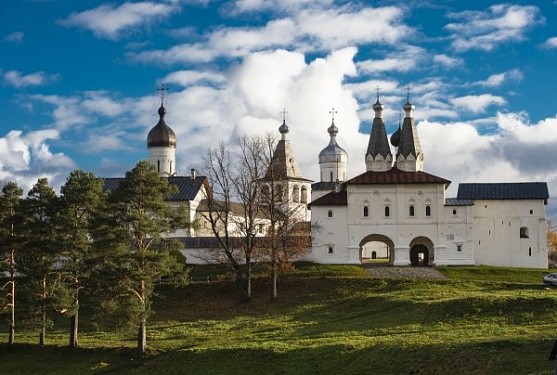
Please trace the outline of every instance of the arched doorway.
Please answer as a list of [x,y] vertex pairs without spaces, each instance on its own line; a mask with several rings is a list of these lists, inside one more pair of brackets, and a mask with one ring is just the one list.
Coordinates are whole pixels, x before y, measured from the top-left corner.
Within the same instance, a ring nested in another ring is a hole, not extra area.
[[394,243],[389,237],[377,234],[373,234],[365,237],[361,240],[359,245],[360,249],[360,260],[363,264],[378,265],[385,265],[392,264],[394,260]]
[[410,257],[411,265],[414,266],[428,266],[429,264],[429,251],[428,249],[425,245],[421,244],[417,244],[419,245],[414,245],[410,250]]
[[418,237],[411,241],[410,246],[410,254],[409,252],[411,266],[428,266],[433,265],[434,256],[433,251],[433,244],[431,240],[426,237]]

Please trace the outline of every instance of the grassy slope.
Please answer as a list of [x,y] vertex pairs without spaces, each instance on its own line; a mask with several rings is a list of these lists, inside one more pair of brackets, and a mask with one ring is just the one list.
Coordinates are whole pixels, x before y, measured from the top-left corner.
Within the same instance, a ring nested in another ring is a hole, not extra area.
[[[197,283],[182,289],[161,288],[155,304],[156,313],[149,328],[149,344],[153,350],[146,358],[136,358],[132,350],[134,339],[132,333],[83,333],[81,344],[87,348],[71,351],[56,345],[41,349],[34,346],[20,346],[11,350],[0,348],[0,362],[0,373],[85,374],[89,373],[174,374],[289,374],[293,373],[458,374],[501,374],[552,373],[552,364],[546,359],[556,337],[557,315],[557,291],[541,286],[538,270],[524,271],[520,278],[511,271],[506,279],[500,275],[493,282],[494,274],[507,272],[499,268],[487,273],[483,267],[457,272],[452,268],[443,271],[452,279],[447,281],[377,280],[366,279],[358,268],[304,266],[302,271],[281,280],[278,302],[269,301],[267,280],[258,280],[254,286],[254,300],[250,303],[238,303],[237,290],[228,282]],[[60,345],[66,344],[64,332],[56,331],[49,338]],[[23,336],[20,341],[36,341],[35,337]],[[341,273],[343,277],[329,277]],[[537,284],[529,284],[537,277]],[[128,349],[114,349],[121,345]]]

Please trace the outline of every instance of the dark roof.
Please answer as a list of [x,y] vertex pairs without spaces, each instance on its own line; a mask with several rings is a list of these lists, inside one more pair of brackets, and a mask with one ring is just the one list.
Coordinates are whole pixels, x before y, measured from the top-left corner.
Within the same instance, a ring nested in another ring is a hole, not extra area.
[[474,204],[473,200],[468,199],[448,198],[445,201],[445,206],[469,206],[474,205]]
[[528,183],[464,183],[459,185],[457,197],[459,199],[470,199],[474,200],[478,199],[491,200],[535,199],[542,199],[547,200],[549,196],[547,183],[543,182],[530,182]]
[[330,191],[335,190],[336,184],[336,182],[328,182],[320,181],[322,182],[318,182],[314,183],[311,185],[312,191]]
[[392,153],[391,152],[384,123],[382,119],[376,117],[373,121],[367,150],[366,155],[371,155],[375,158],[378,154],[386,157]]
[[333,191],[317,199],[309,204],[308,207],[311,208],[311,206],[334,206],[347,205],[347,193],[345,189],[339,192]]
[[368,171],[351,179],[346,182],[348,184],[431,184],[443,184],[447,186],[450,184],[450,181],[440,177],[423,172],[424,171],[410,172],[403,171],[393,166],[389,171],[381,172]]
[[[174,194],[166,200],[171,201],[190,201],[194,199],[203,185],[207,183],[207,178],[204,176],[197,176],[193,178],[189,176],[175,176],[171,177],[168,177],[169,184],[174,185],[178,188],[178,192]],[[103,190],[108,191],[112,191],[118,189],[120,182],[125,178],[105,178],[104,181]]]
[[415,158],[422,152],[417,130],[413,117],[405,117],[403,121],[398,148],[397,156],[400,154],[407,158],[411,153]]

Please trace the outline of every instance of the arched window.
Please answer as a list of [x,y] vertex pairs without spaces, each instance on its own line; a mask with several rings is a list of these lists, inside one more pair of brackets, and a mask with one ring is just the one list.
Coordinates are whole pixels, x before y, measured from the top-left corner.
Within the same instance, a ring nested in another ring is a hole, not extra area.
[[369,208],[368,206],[364,206],[363,209],[363,215],[364,217],[368,217],[369,215]]
[[169,166],[170,164],[170,171],[169,169],[170,174],[174,174],[172,172],[173,168],[172,170],[172,162],[171,160]]
[[293,198],[292,196],[292,201],[298,203],[300,201],[299,192],[299,185],[298,187],[297,185],[293,187],[293,193],[292,191]]
[[425,210],[426,214],[426,216],[429,216],[427,217],[431,216],[431,206],[427,205]]
[[330,175],[330,182],[333,182],[333,173],[331,170]]
[[327,214],[327,215],[329,218],[333,217],[333,211],[331,210],[329,210]]
[[157,171],[160,172],[160,160],[157,160]]
[[453,216],[454,215],[457,215],[457,210],[456,209],[452,211]]
[[384,211],[384,215],[385,217],[389,217],[390,215],[390,208],[389,206],[385,206]]
[[306,186],[302,186],[301,191],[301,203],[307,203],[308,197],[307,191],[307,187]]
[[415,207],[412,205],[410,205],[409,208],[409,216],[413,216],[411,217],[415,216]]
[[533,248],[529,247],[529,257],[533,256],[532,255],[532,249]]
[[528,228],[526,227],[521,227],[520,230],[520,238],[529,238]]
[[283,189],[281,185],[277,185],[276,188],[276,201],[278,202],[282,202],[283,198]]

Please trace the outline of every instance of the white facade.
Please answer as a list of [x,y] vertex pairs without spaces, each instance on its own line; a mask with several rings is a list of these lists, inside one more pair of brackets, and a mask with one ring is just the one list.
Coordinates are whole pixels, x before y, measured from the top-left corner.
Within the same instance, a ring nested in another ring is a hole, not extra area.
[[[399,266],[454,265],[484,265],[541,268],[548,268],[548,257],[546,241],[547,228],[545,205],[548,197],[546,183],[476,184],[461,184],[458,198],[446,199],[445,191],[450,181],[423,172],[423,156],[412,114],[413,107],[408,101],[404,107],[406,115],[401,133],[390,139],[397,151],[396,163],[386,168],[370,168],[370,158],[384,158],[377,150],[385,147],[386,135],[372,129],[369,152],[365,159],[367,172],[348,180],[335,190],[326,191],[322,188],[311,203],[312,247],[306,258],[321,263],[361,264],[375,250],[375,257],[387,257],[390,264]],[[325,180],[315,187],[328,187]],[[383,109],[378,100],[373,109]],[[374,126],[382,127],[376,116]],[[385,139],[372,139],[379,136]]]

